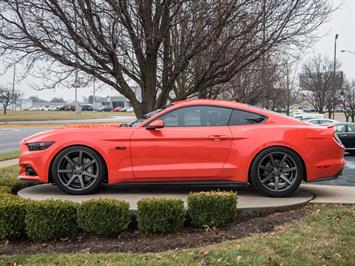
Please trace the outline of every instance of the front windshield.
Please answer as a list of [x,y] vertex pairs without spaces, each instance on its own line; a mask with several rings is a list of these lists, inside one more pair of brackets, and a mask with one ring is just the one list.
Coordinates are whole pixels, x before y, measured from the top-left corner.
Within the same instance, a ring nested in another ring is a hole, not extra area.
[[131,127],[135,127],[139,125],[143,122],[147,120],[156,114],[160,112],[168,107],[172,106],[171,105],[167,105],[162,108],[157,109],[144,115],[143,118],[140,118],[134,121],[127,126]]

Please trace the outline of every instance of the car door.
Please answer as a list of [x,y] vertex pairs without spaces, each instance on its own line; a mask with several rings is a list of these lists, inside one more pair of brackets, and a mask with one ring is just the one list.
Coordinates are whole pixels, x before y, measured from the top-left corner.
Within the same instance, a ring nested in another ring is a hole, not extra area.
[[355,151],[355,124],[346,124],[345,127],[345,132],[340,133],[339,136],[340,137],[342,142],[346,149],[354,149]]
[[132,136],[131,141],[131,145],[133,172],[136,179],[148,179],[162,181],[168,180],[205,179],[215,180],[223,166],[228,155],[231,144],[231,131],[227,125],[231,114],[231,109],[212,106],[189,106],[176,109],[159,117],[164,123],[164,127],[152,130],[142,127],[137,129]]

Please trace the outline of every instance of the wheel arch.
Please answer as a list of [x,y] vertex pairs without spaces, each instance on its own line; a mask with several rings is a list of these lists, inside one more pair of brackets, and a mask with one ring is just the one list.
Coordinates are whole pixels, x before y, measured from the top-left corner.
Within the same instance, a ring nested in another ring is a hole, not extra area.
[[105,176],[104,177],[103,183],[108,183],[108,171],[107,164],[104,158],[100,152],[93,148],[87,145],[79,144],[73,144],[66,146],[56,152],[55,156],[53,156],[48,169],[48,183],[53,183],[52,171],[51,171],[54,160],[56,159],[59,153],[68,148],[75,146],[81,146],[92,150],[96,152],[102,160],[103,161],[104,169]]
[[248,182],[250,183],[251,174],[252,166],[255,160],[259,154],[268,149],[273,148],[284,148],[289,150],[293,152],[298,156],[302,163],[304,171],[304,174],[303,181],[306,181],[307,183],[307,170],[306,165],[303,158],[302,157],[298,152],[291,148],[287,146],[281,145],[276,145],[272,146],[266,147],[261,150],[256,154],[255,155],[249,166],[248,173]]

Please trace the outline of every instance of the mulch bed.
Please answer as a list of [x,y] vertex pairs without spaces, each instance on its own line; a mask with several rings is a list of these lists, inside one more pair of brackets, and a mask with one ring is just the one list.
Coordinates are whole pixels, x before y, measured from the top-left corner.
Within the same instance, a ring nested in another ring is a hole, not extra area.
[[297,221],[305,217],[308,208],[304,207],[291,211],[274,213],[260,217],[252,217],[248,216],[239,218],[234,222],[223,228],[215,229],[202,229],[186,228],[179,233],[160,236],[155,236],[143,235],[136,231],[128,232],[120,234],[117,238],[91,237],[86,236],[63,239],[46,243],[34,243],[28,240],[9,242],[0,242],[0,254],[4,255],[19,254],[31,254],[53,252],[67,253],[80,252],[100,253],[105,252],[131,252],[135,253],[158,252],[162,251],[203,246],[228,240],[238,239],[253,234],[272,232],[279,226]]

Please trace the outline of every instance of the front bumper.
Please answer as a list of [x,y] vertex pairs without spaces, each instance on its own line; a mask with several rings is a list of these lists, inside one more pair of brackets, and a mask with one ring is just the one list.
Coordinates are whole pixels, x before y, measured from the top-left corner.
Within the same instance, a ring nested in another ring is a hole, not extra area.
[[19,175],[17,179],[25,181],[48,182],[48,171],[51,158],[49,151],[52,147],[45,150],[30,151],[23,140],[20,144],[19,170]]

